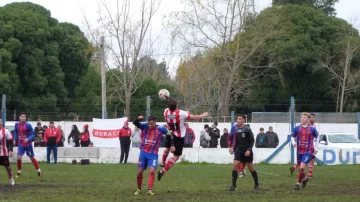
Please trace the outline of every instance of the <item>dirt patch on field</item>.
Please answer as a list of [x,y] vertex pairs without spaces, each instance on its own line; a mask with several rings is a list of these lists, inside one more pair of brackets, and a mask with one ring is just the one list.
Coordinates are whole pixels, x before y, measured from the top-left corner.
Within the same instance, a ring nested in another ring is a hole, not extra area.
[[68,188],[69,186],[62,185],[58,185],[40,184],[32,184],[34,185],[28,184],[16,184],[13,186],[9,184],[4,184],[6,185],[0,185],[0,193],[7,193],[23,191],[30,189],[46,189],[63,188]]

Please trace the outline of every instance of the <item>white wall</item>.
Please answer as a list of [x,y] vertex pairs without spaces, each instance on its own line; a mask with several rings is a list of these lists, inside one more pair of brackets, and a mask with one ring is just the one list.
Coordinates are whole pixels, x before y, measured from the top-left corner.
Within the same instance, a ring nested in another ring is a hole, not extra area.
[[[120,155],[120,148],[96,148],[58,148],[58,162],[64,162],[71,163],[75,158],[79,163],[81,159],[90,159],[90,163],[119,163]],[[203,162],[219,164],[229,164],[233,162],[233,155],[229,154],[228,149],[222,148],[184,148],[183,154],[178,162],[185,161],[195,163],[199,163]],[[316,157],[328,165],[349,164],[360,164],[360,150],[352,149],[340,150],[342,149],[327,149],[326,152],[320,150]],[[268,163],[273,164],[287,164],[291,163],[290,154],[290,147],[286,146]],[[260,163],[266,160],[276,149],[274,148],[254,148],[254,163]],[[33,150],[38,161],[46,161],[46,148],[42,147],[37,147]],[[128,161],[130,163],[137,163],[140,151],[138,148],[131,148],[130,151]],[[163,147],[159,151],[159,163],[161,160],[163,152]],[[15,155],[10,160],[13,164],[17,161]],[[31,162],[25,155],[23,159],[24,162]],[[16,153],[18,147],[14,147],[14,154]],[[168,158],[171,158],[172,154],[170,154]]]
[[[269,126],[273,126],[273,130],[278,134],[279,138],[279,145],[287,140],[287,136],[290,132],[290,124],[286,123],[249,123],[253,131],[255,136],[258,134],[260,126],[262,127],[267,131]],[[357,135],[357,124],[337,124],[321,123],[317,123],[316,126],[320,133],[333,132],[348,132]],[[67,138],[71,131],[71,128],[73,124],[77,125],[78,129],[82,131],[85,124],[89,124],[89,130],[91,133],[92,129],[92,122],[55,122],[55,125],[61,125],[67,140]],[[194,147],[199,147],[200,132],[202,131],[205,124],[207,124],[211,127],[212,123],[208,123],[204,122],[205,123],[189,123],[190,128],[194,130],[196,137],[194,144]],[[218,127],[222,135],[224,127],[230,131],[231,125],[230,123],[219,123]],[[44,122],[43,120],[42,125],[49,125],[49,122]],[[34,128],[37,122],[30,122]],[[134,129],[133,123],[129,123],[129,126]],[[6,122],[6,125],[16,123],[8,121],[10,122]],[[65,142],[65,147],[72,147]],[[158,122],[158,125],[163,125],[166,123]],[[118,141],[116,138],[114,141]]]

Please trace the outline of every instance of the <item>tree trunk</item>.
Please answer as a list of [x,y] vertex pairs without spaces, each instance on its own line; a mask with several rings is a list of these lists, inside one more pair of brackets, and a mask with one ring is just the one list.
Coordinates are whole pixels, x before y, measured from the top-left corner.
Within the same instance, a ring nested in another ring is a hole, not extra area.
[[230,77],[226,82],[224,87],[226,88],[222,90],[221,104],[220,102],[221,108],[221,116],[229,116],[230,114],[230,105],[231,93],[232,83],[233,79]]
[[129,121],[131,117],[130,116],[131,104],[130,100],[131,102],[131,93],[127,92],[125,94],[125,115],[128,119]]
[[343,111],[344,99],[345,90],[346,78],[344,75],[344,77],[341,88],[341,92],[340,107],[340,115]]

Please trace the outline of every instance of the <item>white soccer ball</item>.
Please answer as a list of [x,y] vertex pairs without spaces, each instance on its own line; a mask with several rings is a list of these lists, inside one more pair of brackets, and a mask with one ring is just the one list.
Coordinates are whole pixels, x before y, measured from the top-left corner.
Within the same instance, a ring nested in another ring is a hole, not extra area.
[[169,98],[170,96],[170,92],[166,89],[161,89],[158,93],[158,95],[161,100],[165,100]]

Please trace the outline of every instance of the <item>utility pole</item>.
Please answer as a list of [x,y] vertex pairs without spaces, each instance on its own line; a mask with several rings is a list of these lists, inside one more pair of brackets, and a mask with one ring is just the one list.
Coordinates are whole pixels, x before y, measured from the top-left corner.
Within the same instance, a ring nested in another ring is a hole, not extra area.
[[106,119],[107,118],[106,103],[106,79],[105,62],[105,54],[104,47],[105,43],[104,36],[101,36],[100,41],[100,49],[101,67],[101,76],[102,94],[102,119]]

